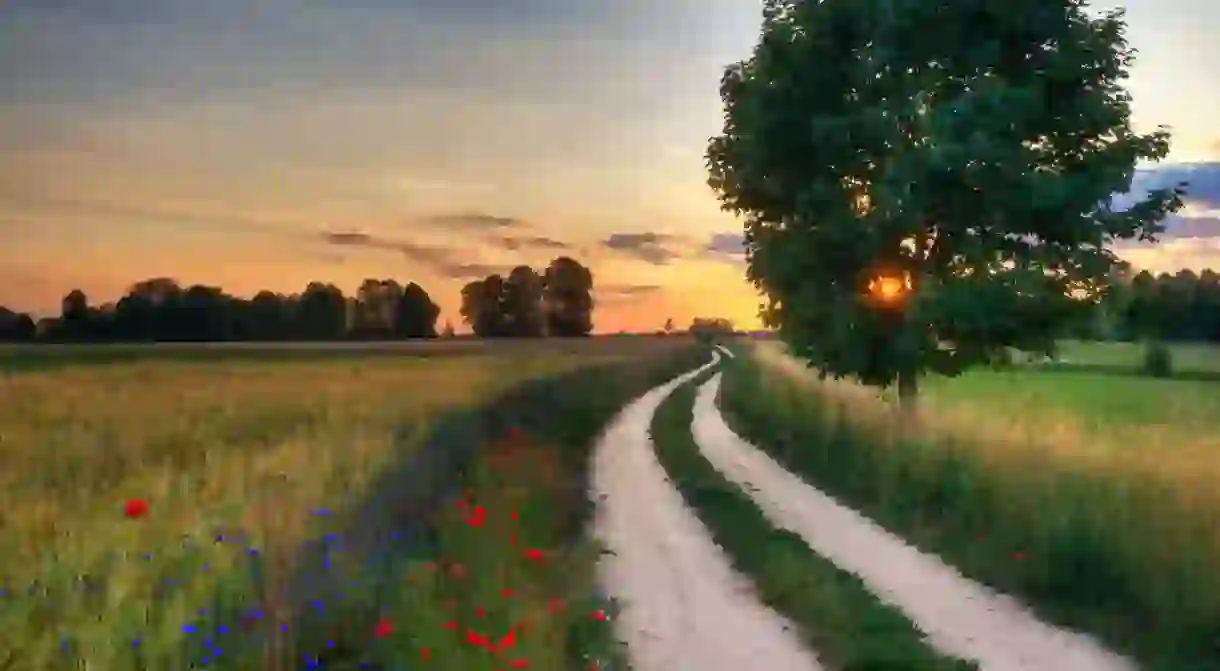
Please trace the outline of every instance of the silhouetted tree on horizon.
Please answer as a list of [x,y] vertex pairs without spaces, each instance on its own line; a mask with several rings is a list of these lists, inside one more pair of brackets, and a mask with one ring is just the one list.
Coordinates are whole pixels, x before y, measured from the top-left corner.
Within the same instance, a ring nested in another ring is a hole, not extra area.
[[430,296],[419,284],[412,282],[405,287],[395,303],[394,316],[394,336],[400,338],[434,338],[438,336],[436,325],[441,311],[439,306],[433,302]]
[[525,338],[542,337],[546,332],[546,324],[543,305],[544,286],[542,277],[528,266],[522,265],[512,269],[504,283],[500,300],[500,306],[503,317],[505,334],[511,337]]
[[593,275],[587,268],[572,258],[564,256],[554,259],[542,274],[525,265],[514,267],[507,278],[494,274],[468,283],[463,287],[460,314],[478,337],[577,337],[589,335],[593,328],[592,313],[594,304],[592,299]]
[[592,295],[594,279],[590,270],[570,257],[562,256],[552,261],[543,275],[544,287],[543,302],[548,334],[563,337],[588,336],[593,329],[592,314],[595,305]]

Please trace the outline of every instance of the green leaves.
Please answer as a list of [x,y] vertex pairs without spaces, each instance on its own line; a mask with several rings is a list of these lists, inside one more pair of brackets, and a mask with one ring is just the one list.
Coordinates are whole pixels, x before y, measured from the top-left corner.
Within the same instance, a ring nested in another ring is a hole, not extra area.
[[[1117,262],[1104,248],[1118,239],[1156,239],[1162,217],[1182,207],[1179,191],[1155,191],[1125,212],[1110,211],[1109,197],[1129,188],[1136,161],[1161,160],[1169,150],[1164,130],[1140,136],[1130,130],[1129,97],[1122,87],[1131,61],[1121,11],[1094,17],[1076,0],[960,0],[949,4],[901,0],[767,0],[760,39],[750,58],[727,69],[720,89],[726,110],[723,134],[708,141],[709,182],[725,209],[745,216],[750,279],[774,305],[768,317],[803,355],[829,375],[854,375],[885,386],[903,372],[931,369],[950,373],[991,358],[1003,346],[1044,349],[1081,308],[1103,293]],[[905,270],[915,278],[913,294],[900,310],[879,310],[863,292],[868,279],[884,268]]]

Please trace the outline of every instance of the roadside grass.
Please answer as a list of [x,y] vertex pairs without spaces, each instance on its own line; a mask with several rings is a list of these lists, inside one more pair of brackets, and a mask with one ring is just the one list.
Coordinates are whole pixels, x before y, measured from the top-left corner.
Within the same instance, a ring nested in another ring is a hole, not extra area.
[[[334,358],[265,363],[252,360],[200,363],[167,360],[46,368],[0,378],[0,572],[0,669],[178,669],[205,664],[234,668],[306,668],[299,633],[308,623],[298,602],[314,580],[302,575],[322,537],[339,538],[338,530],[365,529],[374,490],[393,490],[385,478],[430,442],[430,428],[459,408],[476,408],[523,380],[543,378],[601,363],[629,370],[652,370],[682,347],[657,347],[639,363],[614,348],[547,354],[543,347],[508,356],[418,359],[397,357]],[[357,627],[366,604],[380,605],[387,597],[381,574],[411,572],[439,535],[431,529],[391,562],[347,561],[355,580],[347,602],[327,607],[328,615]],[[146,500],[150,510],[142,519],[124,519],[123,504],[128,499]],[[381,537],[363,539],[364,549],[387,550]],[[453,482],[458,473],[437,473],[431,480]]]
[[[734,429],[797,474],[922,548],[940,555],[966,575],[1022,599],[1049,620],[1091,633],[1155,671],[1204,671],[1220,669],[1220,507],[1220,433],[1206,428],[1214,406],[1191,382],[1163,381],[1166,387],[1150,389],[1147,379],[1104,377],[1064,389],[1064,372],[979,372],[929,383],[917,426],[902,428],[888,404],[875,392],[848,381],[822,381],[770,344],[748,349],[728,365],[719,402]],[[1148,402],[1142,415],[1131,409],[1142,393]],[[1001,392],[1001,377],[1014,387]],[[1085,389],[1108,400],[1091,399]]]
[[567,356],[646,355],[660,346],[693,344],[694,338],[684,335],[659,336],[639,334],[574,338],[521,338],[487,339],[464,336],[424,340],[197,342],[38,344],[0,343],[0,376],[43,372],[88,366],[162,362],[225,365],[256,362],[296,365],[306,362],[339,361],[366,366],[371,358],[383,363],[394,358],[415,359],[451,359],[457,357],[508,357]]
[[714,374],[711,370],[677,389],[660,407],[650,426],[656,452],[670,479],[738,569],[753,582],[762,601],[797,625],[808,646],[819,653],[819,660],[828,671],[858,671],[892,669],[918,671],[975,669],[977,665],[937,653],[924,642],[924,637],[907,618],[869,592],[858,578],[838,567],[809,548],[798,535],[774,527],[746,493],[726,478],[702,455],[691,433],[692,414],[697,387]]
[[[709,357],[705,348],[689,346],[633,363],[591,367],[521,385],[470,414],[460,417],[457,426],[470,428],[485,439],[445,491],[452,493],[438,516],[427,521],[427,547],[416,547],[409,562],[381,559],[392,570],[362,570],[363,575],[380,575],[371,588],[385,600],[379,610],[365,605],[363,619],[346,610],[334,616],[341,622],[362,621],[352,633],[358,642],[344,646],[374,669],[397,669],[422,658],[422,648],[428,647],[427,667],[452,671],[516,668],[591,671],[626,668],[626,657],[606,621],[614,616],[614,605],[602,597],[596,582],[595,564],[601,550],[585,531],[594,509],[587,496],[591,448],[603,428],[624,405],[649,389],[703,363]],[[402,624],[402,632],[378,641],[371,637],[378,610],[383,621]],[[355,668],[356,658],[334,655],[325,668]],[[438,449],[454,448],[454,436],[437,439]],[[391,568],[408,565],[405,584]],[[515,633],[509,648],[498,648],[510,631]],[[528,666],[512,667],[513,660],[528,662]],[[472,516],[482,521],[472,526]]]

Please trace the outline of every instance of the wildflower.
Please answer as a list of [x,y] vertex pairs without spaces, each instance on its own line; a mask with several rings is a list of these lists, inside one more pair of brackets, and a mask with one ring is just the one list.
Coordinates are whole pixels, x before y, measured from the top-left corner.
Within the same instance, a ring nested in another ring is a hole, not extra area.
[[384,618],[379,620],[375,629],[375,636],[379,638],[383,638],[391,634],[393,630],[393,624],[387,619]]
[[148,503],[142,499],[131,499],[126,502],[125,509],[125,516],[133,519],[145,516],[148,512],[149,508]]

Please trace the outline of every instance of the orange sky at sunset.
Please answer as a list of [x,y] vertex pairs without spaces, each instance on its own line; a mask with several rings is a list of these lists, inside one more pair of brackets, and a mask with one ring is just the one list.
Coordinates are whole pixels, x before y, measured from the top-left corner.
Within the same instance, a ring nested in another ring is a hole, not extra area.
[[[156,276],[220,286],[242,296],[263,289],[296,292],[312,279],[334,282],[350,294],[366,276],[420,282],[455,324],[459,287],[468,280],[524,262],[540,268],[556,255],[569,254],[594,269],[597,287],[597,331],[654,330],[670,317],[683,326],[695,315],[728,317],[741,327],[755,328],[758,298],[743,278],[739,223],[718,209],[701,161],[707,138],[721,130],[718,82],[723,65],[746,56],[756,37],[761,2],[733,0],[504,0],[493,8],[422,0],[320,4],[289,0],[58,0],[0,1],[0,305],[51,315],[69,289],[83,288],[95,304],[116,299],[135,280]],[[1220,6],[1205,0],[1129,1],[1130,40],[1141,52],[1132,80],[1137,131],[1168,123],[1176,132],[1172,160],[1136,179],[1141,187],[1186,174],[1197,189],[1160,247],[1133,246],[1121,253],[1136,264],[1159,271],[1220,265],[1220,149],[1211,111],[1220,107],[1220,45],[1206,27],[1220,24]]]

